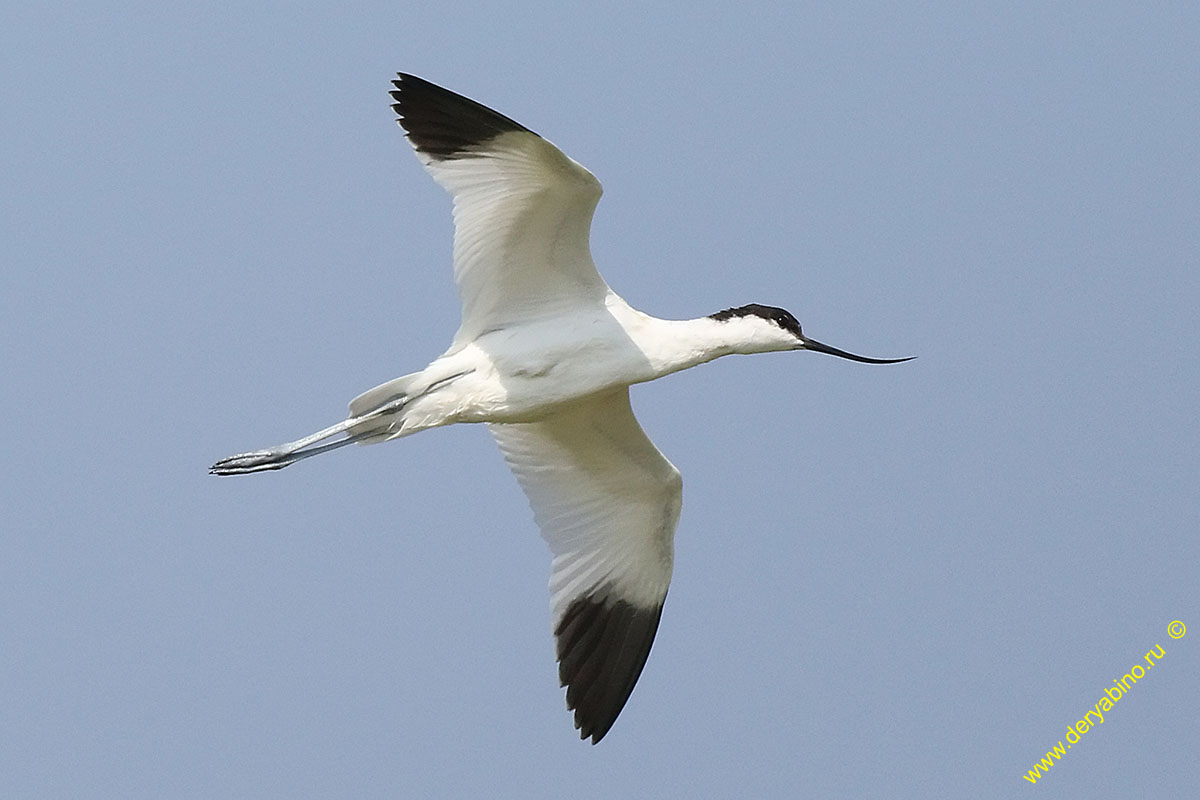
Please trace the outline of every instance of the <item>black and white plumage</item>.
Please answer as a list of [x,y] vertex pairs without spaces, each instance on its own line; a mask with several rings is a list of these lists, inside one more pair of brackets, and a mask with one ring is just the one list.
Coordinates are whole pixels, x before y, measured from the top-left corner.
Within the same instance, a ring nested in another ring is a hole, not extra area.
[[602,188],[593,175],[536,133],[489,108],[416,77],[400,73],[392,95],[400,123],[423,166],[454,199],[454,277],[463,307],[460,326],[448,350],[423,370],[387,382],[353,399],[347,420],[292,443],[222,459],[210,471],[224,475],[276,469],[347,444],[385,441],[447,424],[485,422],[531,503],[536,521],[552,553],[551,602],[560,676],[581,737],[601,741],[623,709],[642,671],[656,633],[672,573],[674,533],[681,513],[681,475],[644,434],[631,409],[628,387],[730,354],[808,349],[868,363],[892,363],[908,359],[870,360],[806,338],[792,314],[770,306],[746,305],[692,320],[662,320],[635,310],[609,288],[591,261],[588,231]]

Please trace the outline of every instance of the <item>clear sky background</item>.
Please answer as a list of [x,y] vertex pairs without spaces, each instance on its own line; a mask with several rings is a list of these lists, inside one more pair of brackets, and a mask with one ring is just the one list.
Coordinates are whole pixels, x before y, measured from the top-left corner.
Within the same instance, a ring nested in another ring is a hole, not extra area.
[[[330,4],[7,4],[0,16],[0,399],[7,424],[0,470],[0,797],[492,797],[1185,797],[1200,781],[1200,357],[1200,14],[1192,3],[473,3],[440,1]],[[418,166],[393,119],[386,93],[395,70],[414,72],[494,107],[553,140],[604,182],[592,250],[609,283],[635,306],[662,317],[695,317],[751,301],[788,307],[820,341],[875,357],[920,356],[904,366],[872,367],[807,353],[727,359],[633,390],[641,423],[685,477],[675,577],[654,651],[626,710],[600,746],[578,742],[556,681],[546,588],[548,557],[524,498],[484,429],[466,426],[330,455],[277,473],[223,479],[205,473],[217,457],[294,438],[339,420],[357,392],[423,366],[449,343],[459,312],[450,275],[450,201]],[[1154,645],[1166,654],[1034,787],[1021,777]],[[1173,619],[1192,626],[1184,639],[1167,637]]]

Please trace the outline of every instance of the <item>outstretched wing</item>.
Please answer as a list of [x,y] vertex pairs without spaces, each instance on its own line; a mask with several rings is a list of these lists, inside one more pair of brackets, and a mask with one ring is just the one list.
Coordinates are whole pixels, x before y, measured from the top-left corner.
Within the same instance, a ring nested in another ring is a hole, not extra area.
[[648,439],[633,415],[626,388],[580,402],[541,422],[517,424],[491,424],[489,428],[530,501],[537,523],[553,554],[550,590],[560,677],[582,738],[598,742],[608,731],[626,703],[643,668],[655,635],[672,571],[674,534],[680,513],[682,486],[679,472]]
[[562,312],[586,304],[602,303],[609,288],[596,270],[589,251],[590,220],[603,190],[594,176],[547,141],[516,122],[476,102],[411,75],[400,73],[391,93],[399,120],[426,171],[454,198],[454,275],[464,309],[456,343],[471,341],[484,332]]

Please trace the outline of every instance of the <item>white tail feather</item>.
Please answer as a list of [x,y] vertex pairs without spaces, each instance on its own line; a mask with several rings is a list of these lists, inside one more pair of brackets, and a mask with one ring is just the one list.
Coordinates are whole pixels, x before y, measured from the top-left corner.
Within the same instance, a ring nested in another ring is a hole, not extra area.
[[[410,395],[409,386],[422,373],[413,373],[390,380],[361,394],[349,403],[349,418],[364,416],[390,402]],[[400,418],[395,414],[384,414],[355,425],[349,430],[359,444],[369,444],[385,441],[395,435],[399,428]]]

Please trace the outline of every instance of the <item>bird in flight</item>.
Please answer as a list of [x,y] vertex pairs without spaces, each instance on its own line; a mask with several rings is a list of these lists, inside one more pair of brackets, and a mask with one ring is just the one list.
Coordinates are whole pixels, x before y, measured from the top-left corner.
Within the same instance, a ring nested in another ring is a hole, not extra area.
[[595,176],[544,138],[490,108],[417,77],[400,72],[391,94],[398,120],[423,167],[453,197],[453,273],[462,304],[461,324],[448,350],[422,370],[390,380],[352,400],[346,420],[291,443],[223,458],[211,467],[212,474],[231,475],[273,470],[348,444],[380,442],[455,423],[486,423],[527,497],[553,557],[549,587],[560,679],[581,738],[597,743],[607,734],[638,681],[655,636],[672,572],[674,535],[681,509],[681,475],[646,436],[630,408],[629,387],[732,354],[809,350],[874,365],[910,360],[866,358],[806,337],[795,317],[784,309],[751,303],[691,320],[663,320],[634,309],[610,288],[594,266],[589,247],[590,222],[603,189]]

